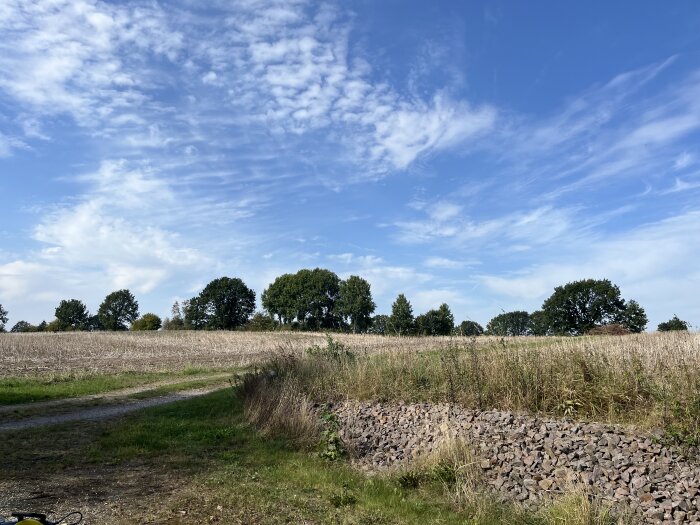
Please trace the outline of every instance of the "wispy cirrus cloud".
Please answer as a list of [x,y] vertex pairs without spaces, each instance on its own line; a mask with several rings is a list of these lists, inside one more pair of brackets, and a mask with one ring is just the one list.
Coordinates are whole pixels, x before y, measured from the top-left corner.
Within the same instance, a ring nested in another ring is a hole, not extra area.
[[124,115],[130,108],[142,106],[150,100],[147,91],[154,87],[145,62],[152,57],[162,56],[174,60],[181,45],[181,35],[167,26],[164,12],[155,4],[137,4],[126,6],[84,0],[51,2],[40,0],[28,1],[8,0],[0,13],[0,88],[24,105],[27,111],[40,115],[69,115],[82,125],[94,127]]
[[474,107],[464,100],[455,100],[443,89],[426,99],[402,94],[387,83],[377,79],[369,64],[350,50],[351,23],[346,13],[328,4],[315,5],[304,2],[280,3],[273,2],[235,8],[226,19],[226,28],[200,48],[200,67],[207,77],[227,91],[231,104],[243,111],[250,119],[279,133],[303,134],[328,129],[333,140],[346,149],[345,155],[352,163],[364,165],[372,176],[406,168],[420,156],[455,146],[480,135],[493,127],[497,113],[490,107]]

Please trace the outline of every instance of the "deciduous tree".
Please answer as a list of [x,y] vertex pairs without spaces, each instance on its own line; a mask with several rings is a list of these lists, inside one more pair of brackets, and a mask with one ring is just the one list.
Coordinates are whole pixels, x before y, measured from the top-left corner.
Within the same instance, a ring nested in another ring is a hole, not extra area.
[[685,321],[681,320],[674,314],[673,318],[668,321],[660,323],[656,329],[661,332],[670,331],[687,331],[689,327],[689,323]]
[[100,306],[98,312],[99,319],[106,330],[126,330],[129,324],[133,323],[138,317],[138,303],[132,293],[127,288],[109,293]]
[[470,320],[464,320],[455,330],[457,335],[468,336],[478,336],[483,335],[484,331],[483,327],[477,322]]
[[35,332],[37,331],[36,327],[32,325],[27,321],[21,320],[16,323],[11,329],[10,332],[17,333]]
[[606,279],[601,280],[587,279],[569,283],[563,286],[556,287],[553,294],[543,303],[542,310],[546,316],[551,331],[556,334],[569,335],[580,335],[584,334],[596,326],[619,322],[624,312],[625,302],[621,297],[619,288]]
[[399,336],[404,335],[408,335],[412,333],[414,329],[414,320],[412,306],[404,294],[399,294],[392,305],[392,313],[390,317],[390,322],[392,331]]
[[5,329],[5,324],[7,323],[8,319],[8,312],[3,307],[1,303],[0,305],[0,332],[3,332]]
[[206,304],[202,303],[199,296],[183,301],[182,308],[184,315],[185,329],[199,330],[204,329],[207,324],[207,311]]
[[55,316],[58,323],[58,327],[60,331],[73,330],[85,330],[89,317],[89,313],[86,306],[83,302],[74,298],[69,300],[62,300],[59,305],[55,310]]
[[385,335],[391,333],[391,321],[389,315],[380,314],[376,315],[372,318],[371,325],[369,331],[374,334]]
[[491,319],[487,325],[486,331],[488,335],[507,336],[522,336],[531,334],[530,317],[527,311],[513,311],[500,314]]
[[648,323],[648,319],[645,311],[638,302],[634,300],[630,300],[626,305],[619,319],[620,323],[633,333],[640,333],[644,331]]
[[162,324],[160,317],[155,314],[151,313],[147,313],[132,323],[131,331],[156,331],[160,329]]
[[351,327],[353,332],[366,332],[371,322],[371,315],[374,311],[376,306],[372,298],[370,283],[361,277],[352,275],[346,280],[340,282],[339,291],[339,298],[337,304],[337,310],[339,315],[345,318],[349,318]]
[[202,291],[199,296],[199,305],[204,308],[206,316],[206,328],[216,330],[232,330],[245,324],[255,309],[255,292],[246,286],[244,282],[238,278],[221,277],[210,282]]

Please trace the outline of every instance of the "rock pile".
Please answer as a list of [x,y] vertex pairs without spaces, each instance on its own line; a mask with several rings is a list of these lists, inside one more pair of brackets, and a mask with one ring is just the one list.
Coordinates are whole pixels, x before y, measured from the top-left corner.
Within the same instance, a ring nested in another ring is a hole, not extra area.
[[525,503],[534,503],[547,494],[558,494],[573,484],[586,484],[591,492],[605,499],[629,505],[643,516],[646,523],[689,523],[700,525],[700,467],[682,456],[678,451],[664,446],[648,436],[615,426],[544,418],[498,411],[473,411],[443,404],[376,404],[349,402],[329,407],[339,419],[341,437],[356,451],[360,464],[365,468],[386,468],[394,463],[433,451],[446,436],[461,436],[471,443],[489,484],[509,497]]

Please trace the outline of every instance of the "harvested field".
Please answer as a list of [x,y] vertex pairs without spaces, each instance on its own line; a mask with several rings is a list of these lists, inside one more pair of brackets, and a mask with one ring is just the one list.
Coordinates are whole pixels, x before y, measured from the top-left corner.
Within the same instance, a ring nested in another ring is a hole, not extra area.
[[[264,360],[274,354],[300,352],[314,345],[326,345],[326,334],[284,332],[262,333],[215,331],[162,331],[158,332],[91,332],[1,334],[0,342],[0,377],[10,377],[86,373],[115,373],[125,371],[145,372],[181,370],[190,367],[213,369],[247,365]],[[332,334],[334,338],[358,353],[401,352],[411,352],[439,349],[451,342],[467,343],[467,338],[407,338],[344,334]],[[498,339],[480,338],[478,344],[487,344]]]

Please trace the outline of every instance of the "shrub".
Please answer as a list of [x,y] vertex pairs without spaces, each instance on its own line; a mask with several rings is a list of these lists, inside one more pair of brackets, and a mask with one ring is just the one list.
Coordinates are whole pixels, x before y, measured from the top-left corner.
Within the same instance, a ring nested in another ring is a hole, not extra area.
[[146,313],[140,318],[135,321],[134,322],[131,327],[131,330],[136,331],[155,331],[161,329],[162,323],[160,317],[155,314],[151,313]]
[[687,331],[689,327],[689,323],[685,321],[681,320],[674,314],[673,318],[668,321],[660,323],[656,329],[661,332],[672,331]]

